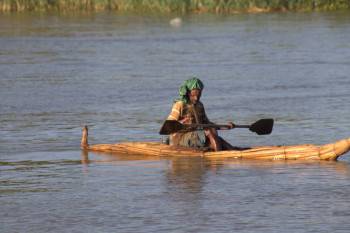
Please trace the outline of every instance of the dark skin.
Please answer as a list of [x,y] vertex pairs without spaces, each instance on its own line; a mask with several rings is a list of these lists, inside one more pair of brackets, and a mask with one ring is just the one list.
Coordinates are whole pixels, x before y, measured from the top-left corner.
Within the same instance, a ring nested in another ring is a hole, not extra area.
[[199,89],[195,89],[191,90],[188,94],[188,97],[191,103],[194,105],[200,100],[201,94],[201,90]]
[[[205,132],[206,136],[209,140],[209,145],[212,150],[217,151],[233,149],[235,148],[227,142],[225,140],[218,136],[218,133],[216,129],[212,128],[210,129],[206,129]],[[189,92],[188,93],[188,98],[191,104],[195,105],[196,104],[197,104],[201,97],[201,90],[197,89],[194,89]],[[180,122],[182,123],[186,123],[190,122],[190,118],[185,118]],[[234,126],[233,122],[229,122],[228,125],[231,130]]]

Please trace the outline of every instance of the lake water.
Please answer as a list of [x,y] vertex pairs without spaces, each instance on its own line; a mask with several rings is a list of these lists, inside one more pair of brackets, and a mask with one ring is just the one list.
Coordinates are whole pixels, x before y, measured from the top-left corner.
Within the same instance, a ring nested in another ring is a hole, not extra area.
[[202,101],[211,120],[218,123],[233,121],[238,124],[249,124],[261,118],[275,118],[274,132],[267,136],[258,136],[244,129],[225,131],[220,134],[236,146],[300,144],[308,143],[321,144],[350,137],[350,91],[350,12],[300,13],[243,14],[226,16],[204,15],[184,16],[182,27],[170,27],[169,22],[174,16],[142,16],[112,13],[63,15],[31,14],[1,14],[0,20],[0,232],[350,232],[350,154],[345,155],[337,162],[262,162],[238,160],[213,160],[186,158],[167,159],[88,153],[82,153],[79,148],[82,126],[86,124],[90,127],[90,143],[113,143],[123,141],[161,141],[158,130],[168,114],[180,84],[191,76],[198,76],[205,84]]

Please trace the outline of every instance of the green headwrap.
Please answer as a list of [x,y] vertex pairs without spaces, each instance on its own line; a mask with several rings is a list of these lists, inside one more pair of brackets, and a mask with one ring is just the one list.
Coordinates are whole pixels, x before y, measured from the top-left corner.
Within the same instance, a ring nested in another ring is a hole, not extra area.
[[198,89],[201,90],[205,87],[204,86],[201,80],[195,77],[192,77],[192,78],[185,81],[184,82],[181,86],[179,90],[179,98],[174,101],[181,101],[185,103],[186,105],[189,101],[187,95],[188,92],[194,89]]

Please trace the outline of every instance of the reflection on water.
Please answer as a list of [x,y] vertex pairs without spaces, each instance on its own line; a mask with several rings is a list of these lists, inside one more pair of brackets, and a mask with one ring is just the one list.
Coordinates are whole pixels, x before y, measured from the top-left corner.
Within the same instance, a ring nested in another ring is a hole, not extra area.
[[[342,229],[349,225],[345,220],[348,216],[349,201],[347,184],[350,179],[350,167],[347,162],[305,161],[265,161],[230,159],[180,158],[163,158],[134,155],[127,156],[123,155],[99,153],[85,153],[84,162],[89,156],[92,157],[88,166],[96,164],[110,165],[116,170],[123,168],[130,168],[128,176],[138,176],[138,171],[143,170],[142,175],[149,178],[143,180],[143,184],[137,183],[137,185],[151,191],[150,199],[142,199],[147,207],[151,203],[157,206],[148,214],[155,216],[162,212],[165,225],[176,222],[181,222],[179,229],[186,231],[188,230],[210,232],[219,227],[222,231],[233,230],[258,232],[262,229],[273,231],[294,232],[295,225],[314,232],[328,227],[332,229]],[[147,191],[142,192],[139,188],[141,196],[148,196]],[[285,225],[281,226],[281,219],[285,220]],[[153,225],[142,225],[147,228]],[[135,185],[131,180],[129,185]],[[126,224],[124,229],[130,229]],[[315,224],[309,225],[310,220]],[[325,217],[328,221],[322,221]],[[340,222],[343,226],[339,227]],[[159,190],[159,181],[161,185]]]
[[[78,152],[43,153],[26,155],[32,159],[24,161],[1,162],[0,196],[2,203],[0,216],[5,223],[1,227],[6,232],[17,231],[36,232],[44,232],[43,228],[58,231],[64,226],[65,230],[81,232],[94,229],[98,231],[143,232],[162,232],[168,231],[192,232],[234,231],[260,232],[262,228],[267,231],[294,232],[295,226],[312,231],[327,228],[334,230],[349,227],[348,220],[350,167],[347,162],[256,161],[252,160],[189,158],[164,158],[145,156],[108,154],[82,151]],[[55,159],[46,161],[38,159],[45,154]],[[90,219],[86,224],[77,226],[75,222]],[[80,158],[80,160],[70,160],[66,158]],[[21,222],[12,220],[22,218]],[[282,227],[281,221],[286,222]],[[99,227],[102,221],[103,227]]]
[[168,171],[166,174],[166,180],[168,185],[167,187],[171,193],[173,192],[180,191],[184,193],[191,193],[193,194],[200,193],[205,182],[205,173],[207,172],[207,168],[205,162],[202,158],[179,158],[177,159],[171,159],[170,162]]
[[[325,171],[334,172],[334,173],[345,177],[349,175],[350,167],[349,162],[337,161],[289,160],[280,160],[270,161],[227,158],[214,158],[192,157],[183,157],[173,158],[169,157],[165,158],[154,156],[130,155],[119,155],[115,153],[101,152],[89,152],[85,150],[81,150],[81,163],[86,165],[92,163],[115,163],[129,161],[131,162],[136,161],[167,161],[168,163],[167,176],[171,182],[172,177],[178,177],[181,184],[182,183],[188,181],[201,181],[203,176],[208,172],[211,173],[216,173],[220,171],[220,168],[225,167],[225,169],[236,169],[245,168],[257,170],[277,170],[299,169],[307,171],[310,168]],[[96,160],[89,160],[89,153],[95,156],[97,155]]]

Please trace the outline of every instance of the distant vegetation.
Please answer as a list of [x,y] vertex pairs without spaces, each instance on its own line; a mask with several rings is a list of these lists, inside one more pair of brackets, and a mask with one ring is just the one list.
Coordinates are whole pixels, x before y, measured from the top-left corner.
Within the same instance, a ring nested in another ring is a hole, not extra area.
[[21,11],[96,11],[101,11],[105,10],[116,11],[157,12],[183,12],[181,13],[193,12],[198,13],[203,12],[226,13],[249,12],[289,11],[318,11],[331,10],[350,9],[350,0],[0,0],[0,12]]

